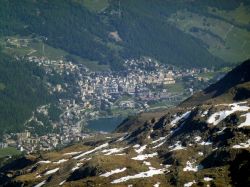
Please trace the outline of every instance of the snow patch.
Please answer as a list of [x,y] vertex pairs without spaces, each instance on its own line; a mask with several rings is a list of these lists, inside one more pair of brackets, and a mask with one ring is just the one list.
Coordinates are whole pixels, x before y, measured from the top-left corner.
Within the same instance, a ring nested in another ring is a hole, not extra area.
[[195,142],[199,142],[201,139],[201,137],[199,136],[197,136],[193,139],[195,139]]
[[211,145],[212,143],[208,141],[206,142],[202,141],[202,142],[198,144],[203,145]]
[[223,127],[221,130],[216,133],[216,134],[220,134],[228,127]]
[[143,145],[145,146],[141,146],[139,149],[135,149],[135,153],[136,151],[139,155],[141,153],[146,149],[147,145]]
[[40,187],[46,184],[46,180],[43,181],[33,187]]
[[187,161],[186,163],[186,167],[182,169],[184,170],[182,171],[191,171],[196,172],[201,169],[202,169],[202,166],[201,165],[195,166],[194,163],[195,165],[195,161],[193,162]]
[[151,166],[151,163],[146,161],[143,161],[143,165],[144,164],[148,166]]
[[123,172],[128,168],[121,168],[123,169],[118,169],[112,170],[109,172],[105,173],[99,176],[105,177],[108,177],[114,174]]
[[134,148],[139,148],[140,146],[141,145],[137,144],[132,147]]
[[124,153],[121,153],[117,154],[114,155],[118,156],[122,156],[127,154]]
[[198,152],[198,155],[203,156],[205,154],[202,152]]
[[52,162],[47,160],[45,161],[39,161],[38,164],[48,164]]
[[246,143],[240,143],[239,145],[235,145],[231,148],[240,149],[244,148],[242,149],[247,148],[250,146],[250,139],[248,139]]
[[83,163],[77,163],[76,166],[71,169],[72,173],[73,172],[78,169],[79,169],[82,164]]
[[138,156],[131,158],[134,160],[146,160],[147,158],[151,158],[158,155],[158,153],[151,153],[153,154],[149,154],[139,155]]
[[151,177],[155,175],[164,174],[164,171],[165,173],[166,169],[159,169],[151,168],[151,169],[145,172],[142,172],[134,175],[128,176],[123,177],[119,179],[117,179],[111,182],[113,184],[115,184],[125,182],[129,180],[141,178],[146,178]]
[[108,146],[110,144],[106,143],[104,144],[103,144],[99,146],[94,149],[83,153],[79,155],[74,157],[74,159],[78,159],[86,155],[90,154],[103,148]]
[[184,186],[185,187],[190,187],[194,184],[196,183],[194,179],[192,182],[185,183]]
[[81,153],[82,152],[71,152],[63,154],[66,156],[71,155],[69,156],[74,155]]
[[208,110],[204,111],[201,115],[201,117],[205,117],[208,113]]
[[156,143],[166,139],[166,137],[160,137],[160,138],[151,142],[151,144],[155,144]]
[[173,120],[170,122],[172,128],[173,127],[181,120],[184,120],[188,118],[191,113],[191,111],[188,111],[186,112],[180,116],[178,116]]
[[52,174],[58,171],[59,169],[60,168],[56,168],[48,171],[44,174],[45,176],[48,175]]
[[159,182],[157,182],[157,183],[152,186],[154,187],[159,187],[161,183]]
[[53,164],[60,164],[65,162],[69,160],[67,159],[62,159],[56,162],[53,162]]
[[62,185],[67,181],[65,180],[60,183],[59,184],[60,187]]
[[240,128],[250,126],[250,113],[246,113],[248,114],[241,115],[241,117],[246,117],[246,118],[245,122],[241,123],[238,127]]
[[207,123],[211,124],[215,125],[214,126],[218,124],[228,116],[232,114],[237,111],[248,111],[250,108],[250,107],[246,106],[241,106],[238,104],[244,104],[242,103],[234,103],[232,104],[226,105],[231,107],[231,110],[226,110],[217,112],[213,114],[208,118]]
[[129,147],[124,147],[126,148],[118,148],[106,149],[101,152],[103,153],[107,153],[104,155],[110,155],[116,153],[122,152],[124,150],[128,148]]
[[182,146],[180,141],[177,141],[176,144],[175,144],[171,146],[169,146],[170,151],[173,151],[185,149],[187,148]]
[[153,147],[153,149],[157,148],[163,145],[166,141],[165,139],[164,141],[157,145]]
[[208,182],[213,180],[213,178],[208,177],[204,177],[204,181],[207,181]]
[[120,142],[128,138],[129,136],[129,134],[125,134],[127,135],[123,136],[117,140],[116,141],[116,142]]

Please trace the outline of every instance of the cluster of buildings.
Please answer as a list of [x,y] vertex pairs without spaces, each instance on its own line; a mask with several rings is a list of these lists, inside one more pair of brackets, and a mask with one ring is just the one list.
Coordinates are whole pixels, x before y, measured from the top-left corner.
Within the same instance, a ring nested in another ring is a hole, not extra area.
[[87,134],[83,134],[80,136],[74,137],[62,136],[61,134],[57,133],[49,133],[45,135],[41,136],[39,136],[32,134],[27,130],[23,131],[25,132],[18,133],[14,133],[7,135],[4,136],[3,141],[4,142],[0,142],[0,148],[4,148],[9,146],[14,147],[21,151],[24,151],[28,153],[40,151],[46,151],[54,149],[60,146],[66,145],[72,142],[75,142],[83,140],[85,138],[91,136]]
[[[124,64],[127,70],[114,72],[109,71],[105,72],[96,72],[90,71],[87,67],[82,64],[77,64],[64,60],[51,60],[46,57],[28,56],[28,61],[36,63],[43,68],[48,74],[53,75],[55,72],[66,77],[63,81],[54,85],[48,82],[48,86],[51,93],[55,92],[59,95],[57,107],[62,111],[57,122],[50,121],[50,126],[54,133],[48,133],[42,136],[27,131],[20,133],[5,135],[3,140],[0,144],[0,147],[13,146],[25,151],[30,152],[41,150],[50,150],[62,145],[66,145],[72,142],[79,141],[91,135],[85,128],[88,121],[89,120],[107,115],[112,116],[112,111],[124,111],[133,109],[134,113],[144,111],[150,109],[149,101],[170,100],[183,100],[183,92],[170,92],[166,86],[175,84],[183,78],[188,76],[198,80],[199,79],[196,75],[202,71],[211,71],[207,69],[182,69],[171,66],[161,64],[150,58],[146,58],[126,60]],[[48,120],[50,115],[48,111],[50,105],[46,105],[37,108],[33,115],[25,124],[27,129],[35,127],[30,127],[31,122],[38,125],[43,126],[43,121],[39,121],[36,116],[36,113],[43,114]],[[61,93],[64,97],[59,97]]]

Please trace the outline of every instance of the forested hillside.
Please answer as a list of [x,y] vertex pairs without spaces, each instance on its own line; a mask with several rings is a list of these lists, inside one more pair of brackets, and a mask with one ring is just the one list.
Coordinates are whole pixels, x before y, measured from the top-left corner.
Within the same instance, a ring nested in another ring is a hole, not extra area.
[[[208,7],[213,7],[220,10],[229,11],[238,7],[244,2],[244,6],[248,6],[250,1],[238,1],[231,0],[226,3],[222,1],[191,1],[163,1],[159,0],[153,1],[132,0],[120,1],[113,0],[107,1],[97,1],[93,2],[86,0],[60,0],[50,1],[40,0],[38,1],[26,0],[21,1],[11,0],[0,1],[0,32],[1,36],[38,36],[43,37],[44,43],[56,48],[62,49],[70,53],[92,61],[96,61],[102,64],[109,64],[112,69],[121,69],[124,58],[135,58],[139,56],[149,56],[158,60],[163,63],[187,66],[219,66],[227,61],[225,55],[217,54],[214,49],[199,37],[193,35],[179,27],[179,25],[174,25],[169,18],[178,11],[189,11],[200,15],[197,16],[214,17],[234,25],[248,30],[249,24],[241,25],[238,23],[224,19],[220,16],[209,13]],[[242,41],[247,39],[248,35],[246,32]],[[236,56],[234,61],[238,61]],[[247,48],[249,44],[245,44]]]
[[12,132],[16,132],[22,130],[24,122],[29,118],[34,110],[39,106],[47,103],[51,98],[45,85],[43,81],[44,75],[43,70],[39,68],[34,64],[28,63],[22,60],[17,60],[4,54],[0,51],[0,109],[0,128],[1,126],[0,136],[4,133],[11,131]]

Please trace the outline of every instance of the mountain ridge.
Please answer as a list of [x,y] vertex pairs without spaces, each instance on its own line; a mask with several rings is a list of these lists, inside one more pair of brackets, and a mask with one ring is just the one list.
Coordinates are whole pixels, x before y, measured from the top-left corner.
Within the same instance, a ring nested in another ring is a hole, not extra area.
[[202,91],[195,94],[181,103],[180,106],[185,106],[191,104],[189,103],[195,104],[199,104],[207,102],[213,102],[213,100],[221,100],[225,102],[230,101],[228,102],[239,101],[248,98],[249,98],[250,90],[249,84],[250,78],[250,71],[249,73],[250,65],[250,60],[247,60],[240,65],[235,68],[227,74],[221,79],[217,82],[211,85],[207,88]]

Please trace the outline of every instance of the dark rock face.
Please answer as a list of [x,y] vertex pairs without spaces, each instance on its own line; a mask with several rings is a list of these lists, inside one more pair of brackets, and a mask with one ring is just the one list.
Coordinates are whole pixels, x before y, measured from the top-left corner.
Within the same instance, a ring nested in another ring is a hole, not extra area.
[[30,159],[26,157],[22,157],[22,158],[16,160],[4,166],[0,169],[0,173],[1,172],[12,170],[20,170],[26,167],[35,163],[35,160]]
[[250,154],[248,151],[244,150],[237,154],[237,155],[235,159],[230,163],[230,173],[232,180],[232,184],[237,187],[239,187],[246,186],[250,184],[250,175],[249,177],[250,169],[250,163],[249,158],[250,160]]
[[97,167],[99,166],[91,165],[85,164],[87,165],[85,165],[79,169],[73,172],[67,180],[68,181],[74,181],[86,178],[87,177],[95,176],[99,175],[102,171]]

